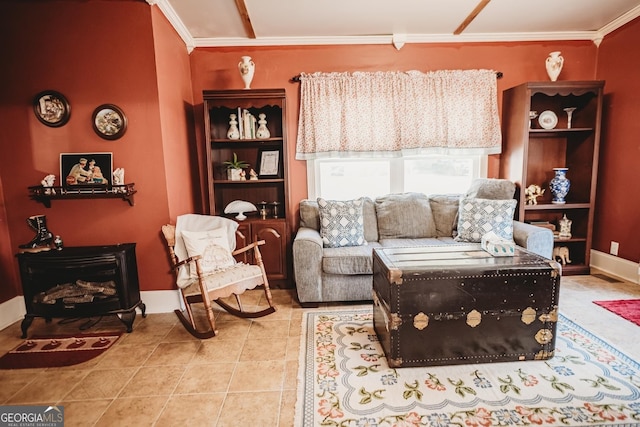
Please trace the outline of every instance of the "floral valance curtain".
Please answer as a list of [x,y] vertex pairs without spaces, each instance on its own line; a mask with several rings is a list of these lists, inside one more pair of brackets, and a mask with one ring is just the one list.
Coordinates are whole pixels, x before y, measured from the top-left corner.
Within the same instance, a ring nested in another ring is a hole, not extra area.
[[301,160],[328,157],[370,156],[380,154],[395,156],[426,153],[451,153],[453,149],[472,154],[498,154],[502,146],[497,101],[496,72],[491,70],[444,70],[424,73],[416,71],[402,72],[369,72],[300,74],[301,96],[296,158]]

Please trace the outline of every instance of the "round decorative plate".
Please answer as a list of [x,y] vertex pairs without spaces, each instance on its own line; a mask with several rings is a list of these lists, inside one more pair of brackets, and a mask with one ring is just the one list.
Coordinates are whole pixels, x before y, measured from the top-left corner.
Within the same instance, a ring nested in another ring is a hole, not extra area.
[[53,127],[60,127],[67,123],[70,117],[70,105],[66,98],[59,92],[51,90],[47,90],[37,94],[33,101],[34,112],[39,121],[48,126]]
[[93,127],[95,132],[104,139],[113,140],[120,138],[125,133],[127,125],[127,120],[122,110],[118,107],[112,104],[103,104],[96,108],[93,113]]
[[554,129],[558,122],[558,118],[556,114],[550,110],[546,110],[541,113],[538,119],[540,126],[544,129]]

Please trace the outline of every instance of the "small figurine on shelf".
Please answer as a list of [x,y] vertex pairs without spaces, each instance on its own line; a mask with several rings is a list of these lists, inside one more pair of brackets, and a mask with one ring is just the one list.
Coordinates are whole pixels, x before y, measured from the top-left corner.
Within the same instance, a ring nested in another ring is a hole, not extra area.
[[563,265],[565,265],[572,262],[569,257],[569,251],[568,247],[562,246],[557,246],[559,247],[554,247],[553,252],[553,259],[556,260],[559,258]]
[[525,190],[526,204],[529,205],[537,205],[537,198],[542,196],[545,190],[546,189],[542,189],[540,186],[533,184],[528,186]]
[[[51,174],[45,176],[43,180],[41,181],[41,185],[44,187],[53,187],[55,182],[55,175]],[[47,196],[48,195],[56,194],[55,189],[51,188],[46,188],[44,192]]]
[[258,175],[253,168],[251,168],[249,174],[250,177],[249,180],[258,180]]
[[[124,168],[118,168],[113,171],[113,178],[114,184],[118,186],[122,186],[125,184],[124,179],[124,175],[125,171]],[[123,187],[119,187],[114,190],[117,192],[124,192],[127,190]]]
[[227,138],[232,139],[239,139],[240,135],[238,127],[237,115],[235,114],[230,114],[229,129],[227,133]]
[[53,242],[55,249],[59,251],[63,249],[63,241],[60,235],[56,235]]
[[256,132],[256,137],[259,139],[266,139],[270,138],[270,132],[267,127],[266,124],[266,116],[263,112],[258,115],[259,119],[258,122],[259,126]]
[[559,225],[560,229],[558,237],[560,239],[569,239],[572,237],[571,230],[572,221],[571,220],[567,218],[566,214],[564,214],[562,219],[559,220]]

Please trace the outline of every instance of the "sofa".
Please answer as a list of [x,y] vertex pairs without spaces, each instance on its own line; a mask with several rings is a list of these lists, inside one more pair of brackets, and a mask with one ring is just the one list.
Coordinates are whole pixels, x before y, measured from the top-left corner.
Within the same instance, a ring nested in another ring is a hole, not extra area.
[[389,194],[375,199],[364,197],[350,201],[302,200],[299,207],[300,226],[293,241],[293,256],[294,278],[299,300],[302,305],[311,306],[321,302],[371,301],[373,282],[373,248],[406,247],[425,245],[459,245],[479,241],[488,228],[525,249],[550,259],[553,251],[553,233],[548,229],[512,220],[517,202],[513,198],[516,186],[510,181],[498,179],[476,179],[465,194],[427,195],[420,193]]

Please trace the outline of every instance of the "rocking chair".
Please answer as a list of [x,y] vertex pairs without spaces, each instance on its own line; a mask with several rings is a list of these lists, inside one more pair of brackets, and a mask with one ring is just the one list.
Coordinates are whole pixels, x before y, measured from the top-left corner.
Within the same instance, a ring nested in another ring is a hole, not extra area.
[[[162,231],[168,246],[173,269],[176,274],[176,280],[184,305],[185,311],[176,309],[175,313],[187,331],[197,338],[204,339],[213,337],[218,334],[216,327],[212,300],[229,313],[244,318],[257,318],[273,313],[276,309],[273,302],[259,247],[265,243],[263,240],[252,243],[243,248],[235,250],[238,224],[234,221],[221,217],[205,215],[188,214],[177,217],[176,225],[163,225]],[[264,293],[268,307],[259,311],[245,311],[240,300],[240,294],[247,290],[255,288],[263,284]],[[203,304],[209,328],[197,328],[192,305],[197,303]],[[255,264],[237,262],[233,257],[241,254],[245,255],[244,259],[249,259],[246,253],[252,250]],[[221,299],[235,295],[238,309]]]

